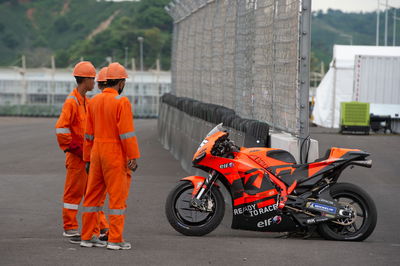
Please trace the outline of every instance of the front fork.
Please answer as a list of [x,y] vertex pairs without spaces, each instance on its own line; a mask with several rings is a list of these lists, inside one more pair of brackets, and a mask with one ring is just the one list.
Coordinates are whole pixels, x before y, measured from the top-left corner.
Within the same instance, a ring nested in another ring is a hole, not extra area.
[[199,190],[196,195],[192,198],[191,203],[192,206],[203,211],[211,211],[212,206],[209,205],[207,201],[204,197],[211,189],[218,177],[218,175],[217,171],[213,170],[212,170],[208,177],[207,177]]

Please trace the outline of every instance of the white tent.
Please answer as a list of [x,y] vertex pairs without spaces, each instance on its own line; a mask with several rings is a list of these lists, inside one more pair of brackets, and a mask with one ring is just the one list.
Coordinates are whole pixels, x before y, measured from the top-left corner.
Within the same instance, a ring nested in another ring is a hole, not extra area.
[[315,105],[313,111],[314,123],[320,126],[332,128],[339,128],[340,112],[340,103],[354,100],[353,99],[353,80],[355,56],[358,55],[394,56],[400,56],[400,47],[367,46],[334,45],[333,50],[333,58],[329,70],[321,82],[316,91]]

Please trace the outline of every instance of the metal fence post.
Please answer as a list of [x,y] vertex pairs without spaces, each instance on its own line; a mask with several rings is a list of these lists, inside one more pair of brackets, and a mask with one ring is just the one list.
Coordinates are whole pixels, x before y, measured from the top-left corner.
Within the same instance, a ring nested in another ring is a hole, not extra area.
[[[300,18],[300,42],[299,46],[300,50],[299,56],[300,56],[299,78],[300,98],[300,144],[309,136],[309,81],[311,40],[311,0],[303,0],[302,2]],[[303,160],[306,160],[305,156],[306,156],[308,149],[308,144],[307,142],[302,151],[302,156]]]

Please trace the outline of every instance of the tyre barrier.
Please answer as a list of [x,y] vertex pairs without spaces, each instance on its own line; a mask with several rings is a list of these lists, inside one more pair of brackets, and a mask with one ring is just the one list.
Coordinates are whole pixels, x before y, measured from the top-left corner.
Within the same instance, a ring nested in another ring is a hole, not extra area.
[[162,96],[160,100],[158,123],[158,133],[159,139],[163,146],[171,152],[176,159],[180,161],[183,168],[190,173],[195,173],[192,167],[192,157],[198,146],[210,130],[218,124],[223,123],[224,128],[226,128],[230,134],[230,138],[239,146],[252,147],[270,147],[269,125],[267,123],[250,119],[244,119],[237,115],[234,110],[218,105],[201,102],[190,98],[180,97],[167,93]]

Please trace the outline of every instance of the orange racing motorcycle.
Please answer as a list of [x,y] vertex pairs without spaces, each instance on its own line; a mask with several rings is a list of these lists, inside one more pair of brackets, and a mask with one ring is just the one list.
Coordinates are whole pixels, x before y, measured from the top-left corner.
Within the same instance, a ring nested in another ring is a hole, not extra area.
[[374,202],[364,190],[354,184],[337,182],[342,171],[349,166],[354,165],[371,168],[372,161],[365,158],[370,154],[357,149],[330,148],[324,157],[308,164],[297,164],[295,159],[289,152],[280,149],[256,147],[252,148],[238,147],[228,138],[229,134],[220,124],[208,133],[193,157],[193,166],[207,172],[209,177],[191,176],[183,178],[169,194],[166,203],[166,215],[171,226],[180,233],[191,236],[201,236],[212,232],[220,223],[224,217],[225,203],[219,184],[224,185],[231,195],[233,216],[231,228],[236,229],[273,232],[312,232],[316,229],[323,238],[334,240],[361,241],[367,238],[374,230],[377,220],[377,212]]

